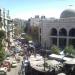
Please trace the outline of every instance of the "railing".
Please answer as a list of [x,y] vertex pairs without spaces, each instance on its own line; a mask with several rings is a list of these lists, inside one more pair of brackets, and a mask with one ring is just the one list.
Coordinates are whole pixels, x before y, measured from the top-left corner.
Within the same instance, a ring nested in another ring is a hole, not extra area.
[[48,36],[51,38],[64,38],[75,39],[75,35],[74,37],[72,36]]

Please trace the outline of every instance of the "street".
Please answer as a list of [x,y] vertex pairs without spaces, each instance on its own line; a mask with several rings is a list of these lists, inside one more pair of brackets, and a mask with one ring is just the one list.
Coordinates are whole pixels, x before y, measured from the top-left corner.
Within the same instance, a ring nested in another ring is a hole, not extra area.
[[10,72],[7,72],[7,75],[18,75],[18,73],[20,70],[22,62],[22,57],[20,63],[18,63],[17,67],[13,68],[12,67]]

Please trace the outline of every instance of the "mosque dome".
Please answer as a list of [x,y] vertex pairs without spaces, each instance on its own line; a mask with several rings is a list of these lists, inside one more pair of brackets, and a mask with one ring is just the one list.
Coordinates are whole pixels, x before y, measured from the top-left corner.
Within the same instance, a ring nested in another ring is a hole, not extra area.
[[66,18],[75,17],[75,11],[71,9],[66,9],[68,10],[65,10],[61,13],[60,18]]

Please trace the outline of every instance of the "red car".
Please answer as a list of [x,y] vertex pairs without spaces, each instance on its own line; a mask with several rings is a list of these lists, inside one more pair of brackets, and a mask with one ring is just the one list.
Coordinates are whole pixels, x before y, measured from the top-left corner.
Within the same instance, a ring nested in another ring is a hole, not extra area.
[[10,71],[11,70],[11,66],[10,62],[4,61],[3,63],[3,67],[7,67],[7,71]]

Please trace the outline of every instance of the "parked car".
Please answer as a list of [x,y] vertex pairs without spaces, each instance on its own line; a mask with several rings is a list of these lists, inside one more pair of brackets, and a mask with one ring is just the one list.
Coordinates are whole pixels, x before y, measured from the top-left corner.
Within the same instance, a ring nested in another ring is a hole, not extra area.
[[7,71],[6,67],[0,67],[0,75],[7,75]]
[[6,58],[4,61],[4,62],[8,62],[11,66],[11,62],[12,62],[10,58],[10,57]]
[[10,62],[11,63],[10,57],[7,57],[4,61]]
[[7,67],[7,71],[10,71],[11,70],[11,66],[10,62],[6,61],[3,62],[3,67]]
[[15,61],[12,61],[11,67],[17,67],[17,61],[13,60]]
[[17,56],[16,59],[16,60],[19,64],[20,60],[20,56]]

